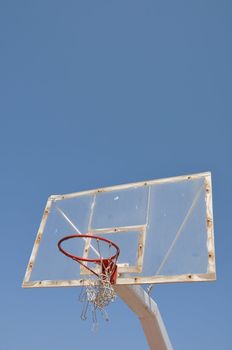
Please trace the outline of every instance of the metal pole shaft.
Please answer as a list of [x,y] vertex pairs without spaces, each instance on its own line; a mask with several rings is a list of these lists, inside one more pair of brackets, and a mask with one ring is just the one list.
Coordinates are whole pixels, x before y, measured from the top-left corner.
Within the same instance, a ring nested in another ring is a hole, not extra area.
[[170,340],[161,316],[157,305],[154,300],[150,297],[142,287],[138,286],[116,285],[115,284],[114,288],[116,292],[120,297],[128,306],[139,318],[141,323],[148,343],[151,350],[173,350]]

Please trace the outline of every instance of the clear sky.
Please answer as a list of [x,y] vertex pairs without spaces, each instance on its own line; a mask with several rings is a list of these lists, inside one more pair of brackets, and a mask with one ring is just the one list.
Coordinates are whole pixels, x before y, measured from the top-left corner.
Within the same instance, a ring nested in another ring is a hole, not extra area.
[[154,288],[152,295],[158,304],[175,350],[215,349],[231,349],[232,336],[231,277],[231,256],[232,236],[231,231],[232,119],[231,115],[232,71],[232,4],[230,0],[151,1],[123,0],[66,1],[54,0],[27,1],[1,0],[0,5],[0,91],[1,231],[0,271],[1,275],[0,302],[0,350],[79,349],[148,349],[138,320],[120,300],[110,308],[110,323],[101,322],[99,333],[90,332],[90,325],[80,320],[80,308],[77,289],[54,289],[22,290],[21,284],[44,207],[49,195],[136,181],[194,173],[211,170],[213,176],[215,229],[218,281],[213,283],[162,285]]

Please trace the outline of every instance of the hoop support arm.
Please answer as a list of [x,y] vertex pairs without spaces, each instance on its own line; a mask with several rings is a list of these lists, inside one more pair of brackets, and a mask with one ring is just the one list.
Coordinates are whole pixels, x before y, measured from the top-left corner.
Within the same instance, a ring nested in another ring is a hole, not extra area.
[[154,300],[150,297],[142,287],[138,286],[114,285],[114,289],[118,295],[139,318],[141,323],[148,343],[151,350],[173,350],[170,340],[161,316],[157,305]]

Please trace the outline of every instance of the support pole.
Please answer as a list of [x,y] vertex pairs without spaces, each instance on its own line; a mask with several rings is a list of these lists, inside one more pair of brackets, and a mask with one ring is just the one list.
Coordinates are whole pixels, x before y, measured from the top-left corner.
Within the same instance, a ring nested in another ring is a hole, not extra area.
[[141,286],[115,285],[114,288],[118,295],[139,318],[143,328],[148,343],[151,350],[173,350],[170,340],[161,316],[157,305],[155,302],[146,292]]

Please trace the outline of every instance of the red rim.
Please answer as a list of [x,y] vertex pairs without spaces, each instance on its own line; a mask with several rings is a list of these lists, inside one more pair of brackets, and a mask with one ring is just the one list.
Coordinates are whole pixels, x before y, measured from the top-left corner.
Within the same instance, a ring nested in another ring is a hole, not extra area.
[[[86,268],[90,271],[97,276],[100,276],[96,272],[82,262],[90,262],[98,264],[102,264],[102,261],[106,262],[107,260],[108,264],[107,265],[112,262],[112,268],[111,270],[113,274],[117,268],[116,264],[120,251],[119,247],[113,242],[105,238],[100,237],[98,236],[94,236],[87,234],[74,234],[76,235],[72,235],[66,236],[59,240],[58,244],[58,248],[63,254],[77,262],[84,266]],[[116,249],[116,253],[112,256],[104,258],[92,259],[80,257],[69,253],[67,251],[62,248],[61,244],[65,241],[70,239],[74,239],[75,238],[88,238],[102,241],[112,246]]]
[[[71,258],[86,262],[100,263],[103,260],[112,260],[116,259],[119,255],[120,251],[119,247],[113,242],[109,240],[98,236],[94,236],[86,234],[74,234],[76,235],[71,235],[63,237],[58,243],[58,247],[61,252],[67,256]],[[61,243],[65,241],[74,238],[89,238],[103,241],[103,242],[107,243],[112,246],[116,249],[116,254],[112,256],[105,258],[93,259],[85,258],[73,255],[67,252],[62,248]]]

